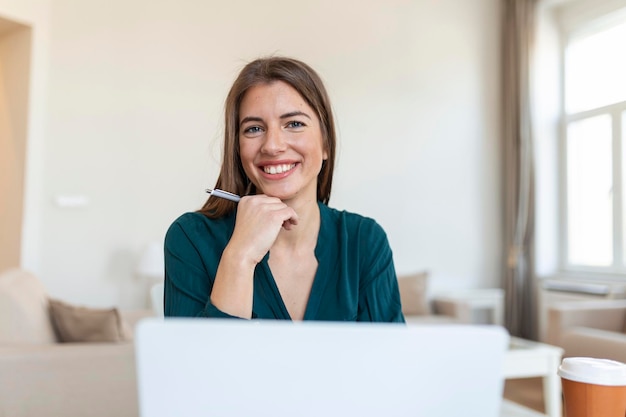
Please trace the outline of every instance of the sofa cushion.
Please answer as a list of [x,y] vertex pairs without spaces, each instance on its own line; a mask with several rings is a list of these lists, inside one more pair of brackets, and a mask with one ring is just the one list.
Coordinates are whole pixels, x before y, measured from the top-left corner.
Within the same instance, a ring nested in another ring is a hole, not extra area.
[[0,344],[49,344],[58,342],[48,316],[48,301],[45,289],[39,280],[30,272],[19,269],[9,269],[0,274]]
[[50,316],[60,342],[120,342],[127,341],[131,339],[128,327],[121,317],[119,312],[116,308],[102,309],[85,307],[72,305],[59,300],[49,299]]
[[427,286],[428,274],[427,270],[422,272],[400,276],[398,278],[398,283],[399,287],[403,313],[405,316],[418,315],[428,315],[432,313],[430,305],[427,296]]

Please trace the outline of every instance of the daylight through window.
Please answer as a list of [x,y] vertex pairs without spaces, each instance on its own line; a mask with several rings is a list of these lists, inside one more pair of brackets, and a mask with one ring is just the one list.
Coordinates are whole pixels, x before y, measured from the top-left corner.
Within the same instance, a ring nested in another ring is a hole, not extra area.
[[626,197],[626,146],[624,135],[626,131],[626,41],[626,19],[609,25],[584,27],[569,35],[564,45],[564,153],[565,226],[564,231],[565,246],[563,264],[566,269],[590,269],[611,272],[626,272]]

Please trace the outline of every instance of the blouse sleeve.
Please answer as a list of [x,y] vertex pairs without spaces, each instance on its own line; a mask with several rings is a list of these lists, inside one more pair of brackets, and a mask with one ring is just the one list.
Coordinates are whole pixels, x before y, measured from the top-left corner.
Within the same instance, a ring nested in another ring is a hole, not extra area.
[[193,235],[193,229],[179,219],[170,226],[165,238],[164,256],[165,260],[165,281],[164,304],[165,316],[194,317],[235,318],[220,310],[211,303],[210,296],[214,277],[211,277],[207,269],[207,265],[214,264],[215,271],[220,258],[199,248],[199,234]]
[[371,229],[362,235],[367,237],[361,241],[362,246],[363,260],[361,267],[361,286],[357,320],[373,322],[395,322],[404,323],[405,321],[401,308],[401,304],[397,278],[394,266],[392,252],[385,232],[378,224],[372,221]]

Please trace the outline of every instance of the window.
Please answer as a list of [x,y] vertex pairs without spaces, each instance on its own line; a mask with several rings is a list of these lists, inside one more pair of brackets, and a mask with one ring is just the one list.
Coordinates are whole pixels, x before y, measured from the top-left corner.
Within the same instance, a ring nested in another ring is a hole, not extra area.
[[626,273],[626,55],[624,48],[626,44],[626,18],[623,13],[605,17],[599,24],[597,19],[583,23],[563,34],[563,102],[562,181],[562,249],[561,263],[564,270],[583,270],[603,272]]

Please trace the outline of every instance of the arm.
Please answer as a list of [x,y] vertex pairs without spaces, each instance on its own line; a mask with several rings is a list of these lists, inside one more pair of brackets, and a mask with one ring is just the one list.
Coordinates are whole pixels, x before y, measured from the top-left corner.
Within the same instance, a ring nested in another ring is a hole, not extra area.
[[238,205],[235,227],[232,236],[221,257],[210,299],[211,303],[222,311],[234,316],[248,319],[252,317],[253,297],[253,280],[255,267],[264,257],[270,249],[282,228],[289,230],[297,224],[298,218],[294,210],[277,198],[260,195],[242,197]]
[[252,318],[253,280],[255,267],[270,249],[282,227],[288,230],[297,223],[297,217],[294,211],[278,199],[260,195],[241,198],[239,203],[234,227],[219,220],[205,220],[204,224],[187,224],[179,219],[170,228],[166,236],[165,251],[166,280],[165,285],[165,315],[213,317],[231,317]]
[[397,277],[394,266],[392,252],[386,234],[380,226],[372,221],[371,229],[367,228],[360,234],[365,238],[360,242],[363,262],[360,272],[362,275],[360,279],[361,287],[357,321],[384,322],[405,322],[401,309],[401,303]]
[[224,232],[216,227],[215,231],[206,230],[201,223],[189,217],[183,216],[171,225],[166,235],[164,252],[165,262],[164,310],[165,316],[202,317],[211,317],[224,318],[230,316],[213,306],[209,299],[212,287],[215,270],[219,261],[219,249],[224,243],[220,241],[220,236]]
[[626,336],[623,332],[624,324],[626,317],[626,300],[591,300],[589,301],[568,301],[551,304],[548,308],[548,343],[560,346],[565,349],[565,356],[587,356],[626,361]]
[[593,300],[591,301],[570,301],[555,303],[549,306],[548,311],[548,342],[557,345],[561,343],[560,339],[563,333],[568,329],[574,327],[584,327],[593,328],[610,331],[620,332],[623,327],[626,314],[626,300]]
[[564,331],[560,339],[560,346],[564,348],[565,352],[565,356],[584,356],[610,359],[620,361],[626,363],[626,334],[615,331],[602,330],[588,327],[573,327]]

